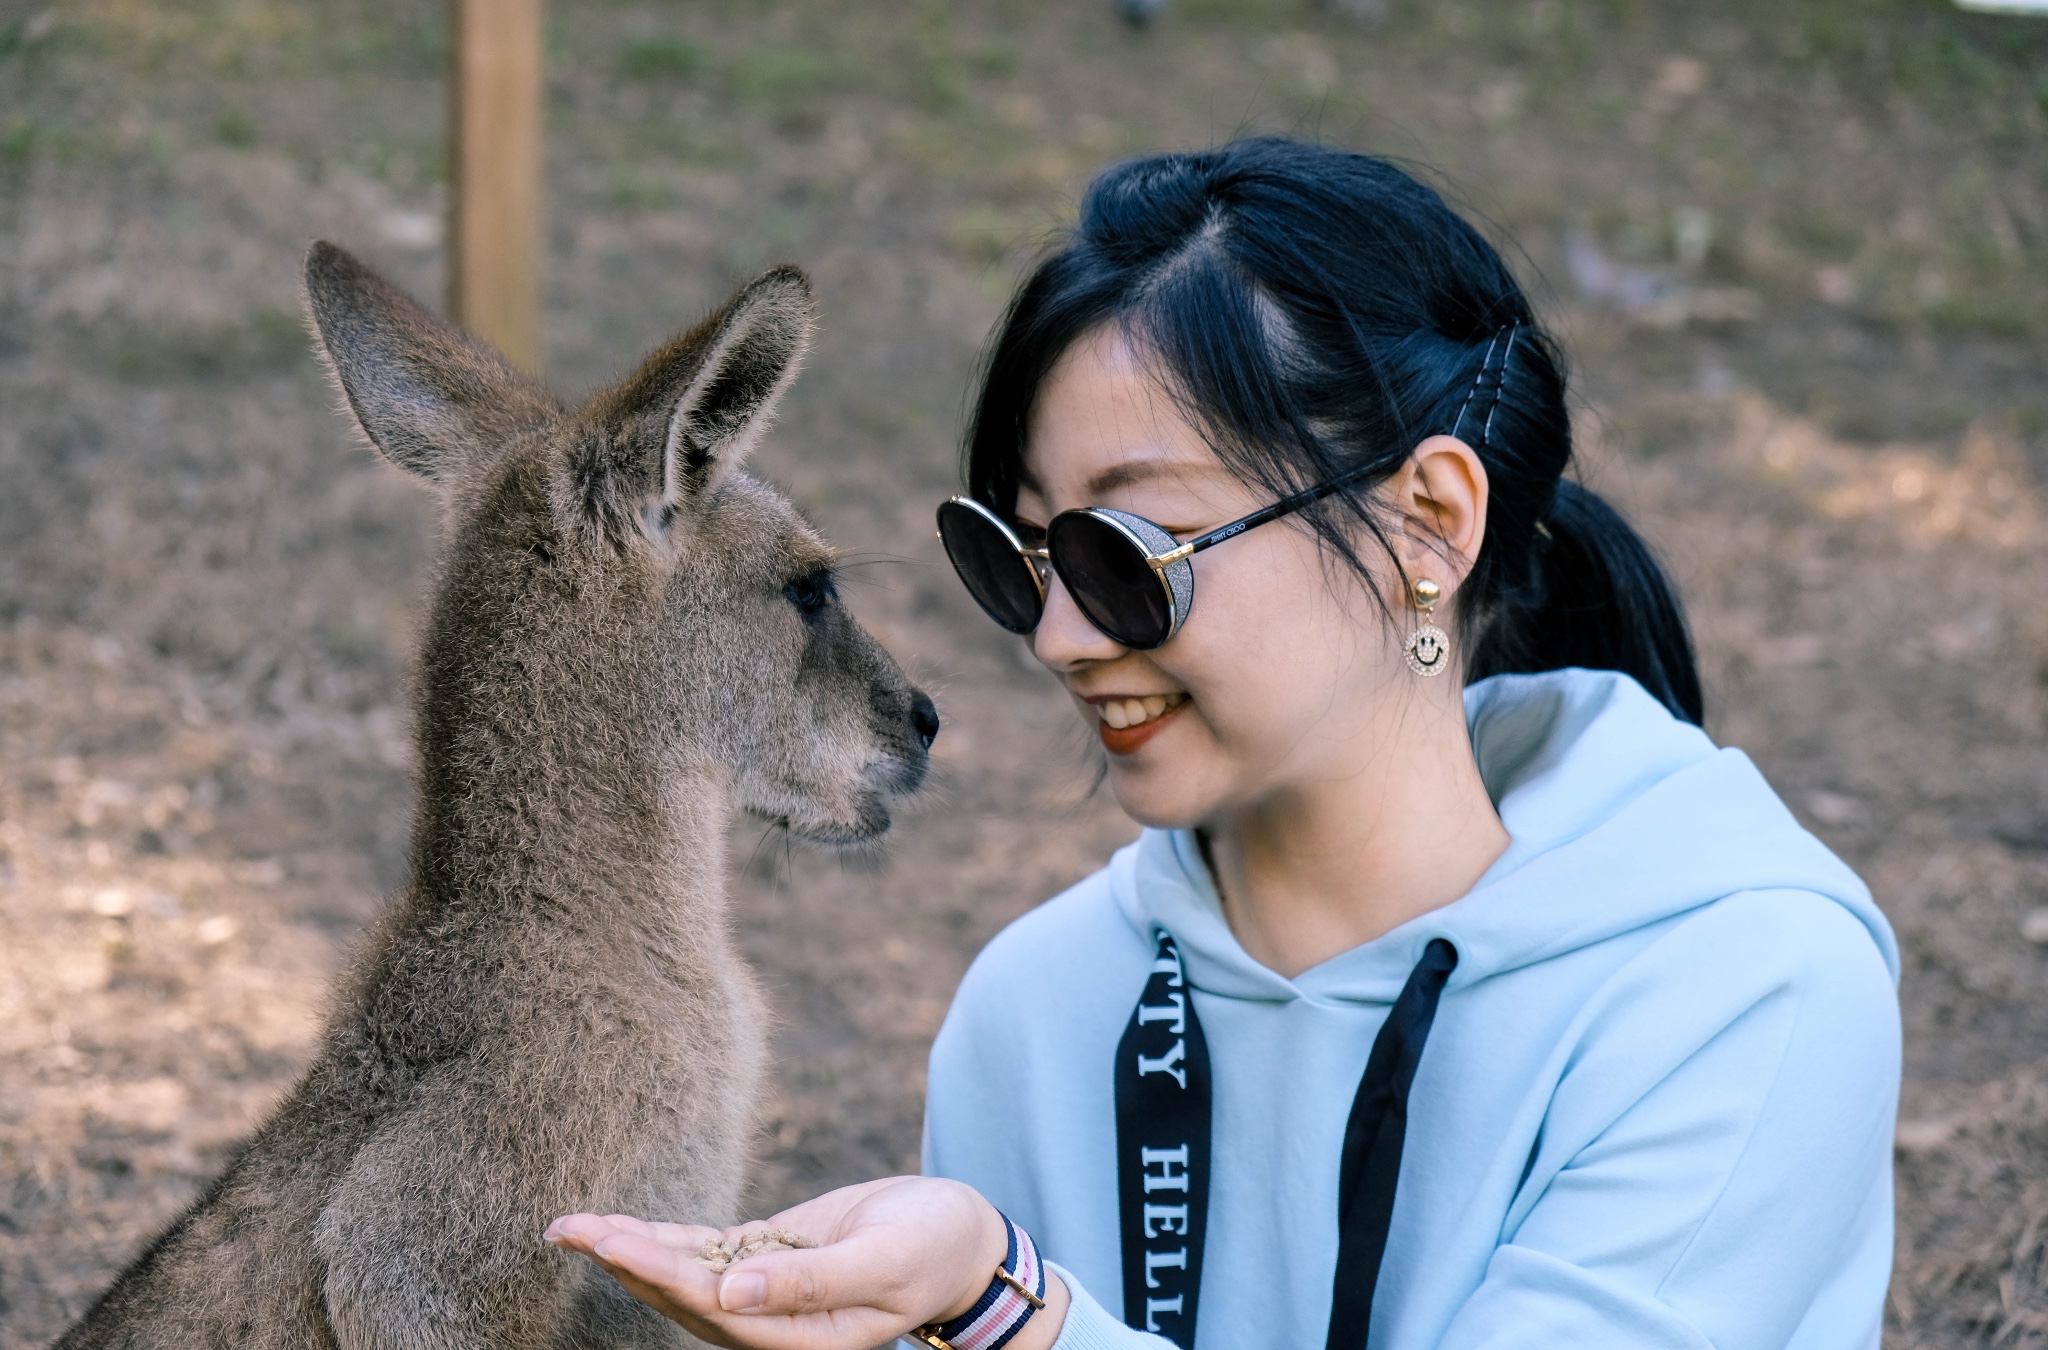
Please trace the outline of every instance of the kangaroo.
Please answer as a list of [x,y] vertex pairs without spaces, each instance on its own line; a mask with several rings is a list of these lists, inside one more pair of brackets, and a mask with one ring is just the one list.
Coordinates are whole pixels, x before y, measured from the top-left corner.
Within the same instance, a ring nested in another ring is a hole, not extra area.
[[728,926],[723,839],[735,811],[753,812],[811,840],[851,846],[889,828],[888,800],[918,788],[939,723],[932,703],[837,601],[832,552],[782,495],[739,468],[806,352],[813,323],[809,282],[793,267],[769,271],[622,381],[571,412],[482,344],[433,316],[336,246],[317,243],[305,262],[306,301],[319,346],[354,418],[377,449],[440,493],[445,542],[415,683],[419,800],[409,881],[370,930],[336,992],[315,1063],[204,1197],[172,1224],[59,1343],[61,1347],[555,1348],[695,1345],[584,1262],[542,1244],[544,1225],[566,1211],[626,1212],[724,1224],[737,1207],[764,1052],[761,1012]]

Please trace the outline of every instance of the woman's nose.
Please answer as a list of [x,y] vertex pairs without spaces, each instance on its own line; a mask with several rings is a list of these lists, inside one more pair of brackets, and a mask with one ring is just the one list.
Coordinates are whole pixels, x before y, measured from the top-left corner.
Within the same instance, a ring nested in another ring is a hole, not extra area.
[[1042,615],[1032,638],[1033,653],[1040,662],[1055,672],[1064,672],[1083,662],[1113,659],[1126,650],[1094,627],[1073,601],[1055,569],[1049,569],[1046,598]]

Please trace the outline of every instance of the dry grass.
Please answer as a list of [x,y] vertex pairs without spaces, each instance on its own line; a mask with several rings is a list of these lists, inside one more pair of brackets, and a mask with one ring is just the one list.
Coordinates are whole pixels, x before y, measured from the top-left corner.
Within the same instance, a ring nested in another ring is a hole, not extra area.
[[[961,596],[929,539],[928,503],[946,490],[972,358],[1023,259],[1106,157],[1261,128],[1301,131],[1425,160],[1527,249],[1527,269],[1581,365],[1589,478],[1636,510],[1675,565],[1699,622],[1716,734],[1749,750],[1805,818],[1869,877],[1905,943],[1908,1050],[1892,1342],[1933,1347],[2047,1344],[2048,954],[2020,938],[2024,917],[2048,903],[2048,542],[2037,484],[2048,467],[2048,132],[2042,104],[2048,25],[1959,16],[1928,0],[1744,0],[1708,7],[1644,0],[1397,0],[1376,27],[1293,0],[1185,0],[1143,39],[1117,28],[1105,0],[927,2],[560,0],[551,8],[549,367],[572,390],[618,368],[766,261],[793,256],[819,279],[825,341],[764,461],[857,556],[855,605],[941,698],[940,787],[880,857],[836,859],[737,838],[745,938],[782,1008],[780,1082],[756,1193],[760,1208],[914,1160],[925,1048],[965,961],[1000,923],[1093,866],[1130,828],[1087,788],[1088,752],[1059,696]],[[441,29],[393,0],[79,0],[30,11],[0,4],[0,1348],[43,1344],[202,1183],[305,1057],[327,972],[405,861],[403,669],[432,534],[427,504],[346,437],[294,328],[296,257],[311,236],[339,238],[430,296],[439,292]]]

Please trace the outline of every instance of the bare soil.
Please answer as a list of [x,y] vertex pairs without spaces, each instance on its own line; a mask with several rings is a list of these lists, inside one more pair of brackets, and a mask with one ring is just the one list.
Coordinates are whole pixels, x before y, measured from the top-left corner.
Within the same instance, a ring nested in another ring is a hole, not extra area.
[[[1267,128],[1409,157],[1520,247],[1523,270],[1579,362],[1586,478],[1632,510],[1673,564],[1698,624],[1716,737],[1749,750],[1803,818],[1868,877],[1904,941],[1908,1077],[1899,1142],[1900,1254],[1887,1335],[1900,1348],[2048,1344],[2048,935],[2026,921],[2048,905],[2048,386],[2048,23],[1958,14],[1935,0],[1460,0],[1179,0],[1148,33],[1121,28],[1107,0],[556,1],[550,21],[547,367],[572,392],[619,370],[770,260],[799,260],[820,282],[825,339],[762,461],[852,553],[855,607],[939,697],[938,786],[876,855],[818,855],[751,828],[732,839],[743,938],[780,1011],[777,1080],[752,1204],[761,1214],[827,1186],[915,1165],[926,1049],[964,965],[1001,924],[1093,868],[1134,830],[1092,785],[1094,751],[1055,689],[960,593],[930,535],[929,507],[948,490],[975,355],[1016,275],[1095,167],[1119,155]],[[384,0],[0,0],[0,1349],[45,1344],[204,1183],[306,1059],[328,976],[404,867],[408,808],[405,667],[434,543],[429,503],[349,438],[295,318],[297,260],[313,236],[345,242],[429,297],[440,294],[445,36],[436,8]]]

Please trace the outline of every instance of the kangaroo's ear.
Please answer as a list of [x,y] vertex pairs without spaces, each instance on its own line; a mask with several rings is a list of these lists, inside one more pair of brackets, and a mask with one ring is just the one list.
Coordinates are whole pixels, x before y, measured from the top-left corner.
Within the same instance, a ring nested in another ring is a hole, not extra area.
[[325,359],[355,418],[370,440],[398,465],[435,481],[446,481],[454,465],[470,453],[560,417],[556,401],[491,348],[437,317],[343,250],[323,240],[309,249],[304,272],[306,307]]
[[576,477],[587,497],[583,507],[597,517],[632,511],[649,531],[661,533],[733,472],[758,440],[809,348],[815,321],[811,286],[800,269],[784,266],[769,271],[739,292],[720,312],[658,350],[626,381],[592,399],[591,419],[609,434],[585,441],[583,454],[604,460],[578,466]]

